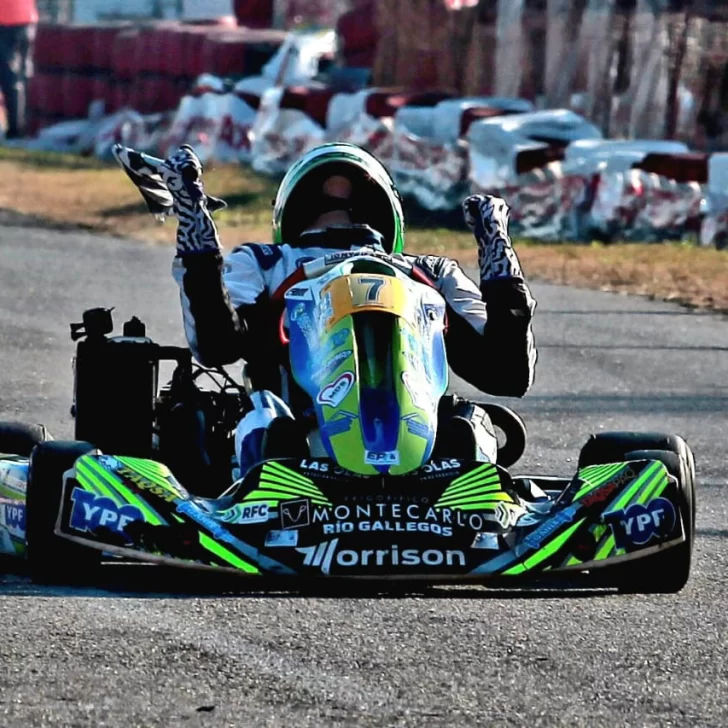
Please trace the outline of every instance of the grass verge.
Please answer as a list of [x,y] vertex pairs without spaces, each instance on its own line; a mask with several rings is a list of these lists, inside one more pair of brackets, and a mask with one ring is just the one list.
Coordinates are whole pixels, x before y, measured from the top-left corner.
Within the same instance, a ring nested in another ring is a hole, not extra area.
[[[14,224],[37,225],[65,229],[84,229],[164,244],[173,243],[175,226],[172,221],[162,226],[148,214],[137,191],[117,167],[96,160],[67,155],[0,149],[0,221]],[[597,289],[637,294],[681,303],[692,307],[728,312],[728,252],[677,244],[560,245],[519,242],[517,248],[525,270],[530,278]],[[230,247],[241,242],[269,239],[270,203],[275,193],[275,183],[235,165],[209,165],[205,175],[207,190],[229,202],[229,208],[216,216],[224,242]],[[414,216],[406,234],[409,251],[451,255],[466,264],[476,261],[475,243],[468,232],[427,226],[427,218]]]

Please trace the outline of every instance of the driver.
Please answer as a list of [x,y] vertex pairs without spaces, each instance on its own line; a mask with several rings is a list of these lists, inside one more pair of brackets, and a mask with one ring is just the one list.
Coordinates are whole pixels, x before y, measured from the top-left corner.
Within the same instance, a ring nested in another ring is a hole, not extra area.
[[[404,255],[404,222],[400,196],[388,171],[373,155],[352,144],[332,143],[312,149],[292,165],[279,186],[273,205],[273,244],[244,243],[223,258],[221,242],[211,213],[223,203],[206,195],[202,182],[202,164],[190,146],[185,145],[155,170],[158,190],[171,193],[169,202],[178,218],[177,249],[172,271],[180,287],[185,330],[192,353],[205,366],[219,366],[245,359],[247,375],[252,385],[251,408],[237,428],[235,445],[242,473],[264,457],[307,455],[305,440],[296,418],[305,413],[306,404],[285,366],[285,356],[277,335],[282,302],[276,292],[303,278],[303,263],[353,250],[394,256],[398,263],[423,273],[446,300],[449,325],[445,339],[451,370],[478,389],[491,395],[521,397],[533,383],[536,354],[531,325],[535,304],[508,234],[509,209],[503,198],[481,195],[470,196],[463,202],[464,219],[477,240],[480,286],[473,282],[455,261],[446,257]],[[475,450],[477,458],[494,462],[497,444],[490,421],[482,408],[453,396],[443,398],[440,416],[447,419],[447,427],[440,427],[436,449],[453,457]],[[114,155],[137,184],[145,171],[142,156],[118,146]],[[144,197],[150,202],[149,183]]]

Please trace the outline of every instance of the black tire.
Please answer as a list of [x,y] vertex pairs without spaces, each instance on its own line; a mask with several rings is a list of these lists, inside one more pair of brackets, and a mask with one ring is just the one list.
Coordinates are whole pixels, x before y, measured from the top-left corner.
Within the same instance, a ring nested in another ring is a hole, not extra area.
[[504,434],[506,439],[504,444],[497,449],[497,464],[505,468],[511,467],[523,456],[527,443],[527,429],[524,421],[515,411],[503,405],[492,403],[479,403],[487,413],[494,427],[500,429]]
[[36,445],[53,439],[45,426],[38,424],[32,425],[16,422],[0,422],[0,453],[28,457]]
[[83,583],[89,579],[100,562],[101,552],[88,548],[59,537],[55,533],[55,526],[61,506],[63,474],[72,467],[76,460],[94,449],[90,443],[77,441],[51,441],[39,444],[31,452],[27,490],[27,517],[26,529],[28,570],[34,582],[44,584]]
[[676,478],[678,486],[678,503],[686,537],[683,543],[646,558],[614,567],[615,582],[621,591],[631,593],[675,593],[680,591],[689,580],[695,532],[695,469],[693,453],[682,437],[655,433],[635,433],[613,432],[592,436],[582,450],[579,460],[580,467],[624,460],[653,459],[662,462],[670,474]]
[[618,432],[607,432],[591,435],[581,451],[578,464],[579,468],[593,465],[619,461],[625,459],[626,453],[636,450],[656,450],[672,452],[682,456],[688,448],[684,440],[678,436],[659,433]]

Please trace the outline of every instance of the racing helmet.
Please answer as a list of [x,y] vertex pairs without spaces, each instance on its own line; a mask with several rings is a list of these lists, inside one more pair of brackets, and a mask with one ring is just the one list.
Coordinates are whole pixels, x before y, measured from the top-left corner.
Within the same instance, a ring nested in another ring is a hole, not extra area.
[[[371,154],[360,147],[351,143],[335,142],[321,145],[306,153],[292,165],[282,180],[273,204],[273,242],[296,245],[301,234],[316,221],[321,214],[335,210],[344,210],[348,212],[353,224],[367,225],[381,235],[384,249],[389,253],[402,253],[404,245],[404,219],[401,198],[392,178],[382,163]],[[345,177],[352,185],[348,197],[333,197],[324,193],[326,180],[337,176]]]

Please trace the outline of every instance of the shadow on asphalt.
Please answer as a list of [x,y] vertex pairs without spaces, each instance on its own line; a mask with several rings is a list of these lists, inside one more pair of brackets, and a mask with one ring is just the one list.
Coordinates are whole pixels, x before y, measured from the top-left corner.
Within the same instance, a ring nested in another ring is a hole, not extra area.
[[728,411],[728,396],[722,394],[701,396],[693,394],[654,394],[636,395],[632,393],[598,394],[566,394],[560,393],[552,395],[529,394],[524,400],[518,402],[517,406],[521,412],[546,414],[565,413],[570,415],[603,413],[604,414],[623,413],[635,415],[660,413],[665,415],[701,412],[710,413]]
[[535,586],[492,586],[487,588],[479,585],[441,585],[409,584],[370,580],[353,581],[328,578],[299,583],[290,579],[251,578],[239,577],[140,564],[109,564],[102,567],[92,581],[71,586],[47,586],[33,584],[21,571],[0,577],[0,596],[28,597],[97,598],[169,598],[173,599],[233,597],[240,598],[293,599],[311,598],[348,599],[395,599],[408,598],[457,600],[468,599],[508,599],[591,598],[611,595],[615,591],[602,588],[585,588],[584,581],[570,585],[543,584]]
[[643,344],[637,345],[622,345],[618,344],[610,345],[602,345],[585,343],[567,344],[543,344],[539,343],[537,348],[542,349],[552,348],[559,349],[578,349],[601,350],[624,350],[647,351],[723,351],[728,352],[728,346],[652,346]]
[[696,535],[711,538],[728,538],[728,529],[702,528],[696,528]]
[[698,312],[694,310],[659,311],[643,310],[617,310],[613,309],[599,310],[590,309],[584,310],[560,310],[544,308],[539,307],[538,312],[539,316],[546,315],[582,315],[593,316],[597,315],[601,316],[610,315],[627,315],[632,316],[636,315],[659,316],[687,316],[704,315],[704,312]]

